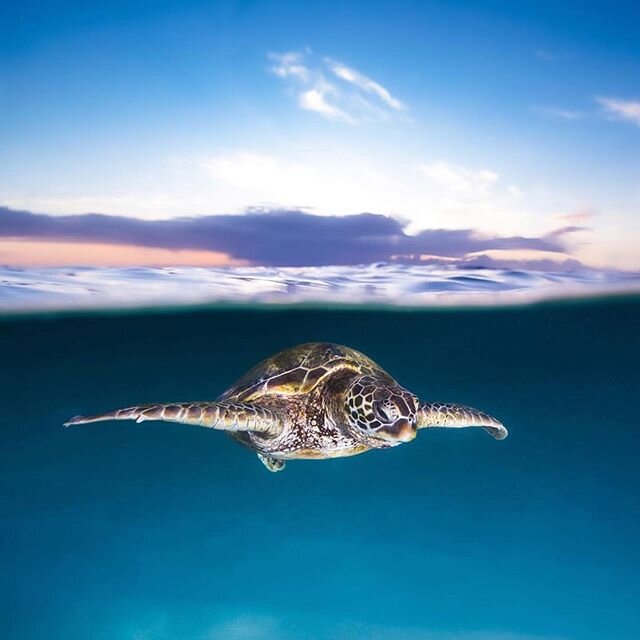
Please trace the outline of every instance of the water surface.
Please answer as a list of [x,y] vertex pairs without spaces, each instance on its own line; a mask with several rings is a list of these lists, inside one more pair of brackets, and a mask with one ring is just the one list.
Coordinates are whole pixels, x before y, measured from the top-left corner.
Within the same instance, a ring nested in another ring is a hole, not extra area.
[[290,268],[272,267],[196,268],[192,267],[142,268],[94,268],[88,267],[27,269],[0,267],[0,310],[23,311],[73,309],[105,309],[161,305],[187,305],[217,303],[278,303],[367,304],[403,306],[466,306],[515,304],[554,299],[603,296],[608,294],[640,292],[640,273],[601,269],[575,268],[569,271],[481,268],[462,265],[414,265],[381,263],[369,265]]

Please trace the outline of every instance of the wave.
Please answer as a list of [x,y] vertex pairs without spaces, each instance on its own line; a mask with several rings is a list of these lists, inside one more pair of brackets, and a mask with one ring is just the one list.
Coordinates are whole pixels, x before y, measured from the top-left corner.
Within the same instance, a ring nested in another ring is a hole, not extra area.
[[616,293],[640,293],[640,273],[633,273],[582,268],[568,273],[504,269],[424,265],[372,264],[356,266],[330,266],[298,268],[252,267],[220,268],[22,268],[0,267],[0,311],[16,312],[226,303],[286,304],[291,303],[372,304],[418,307],[516,304],[554,299],[598,296]]

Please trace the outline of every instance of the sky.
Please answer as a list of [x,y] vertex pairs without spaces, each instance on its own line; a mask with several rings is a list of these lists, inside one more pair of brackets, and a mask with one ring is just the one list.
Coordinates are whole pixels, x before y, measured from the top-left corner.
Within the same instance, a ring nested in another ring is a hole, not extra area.
[[[331,220],[321,263],[355,262],[344,254],[340,217],[353,217],[353,227],[369,220],[375,237],[383,216],[391,220],[392,240],[405,249],[375,255],[383,259],[473,258],[480,251],[542,251],[538,258],[631,269],[640,268],[637,243],[640,233],[640,8],[635,3],[575,2],[366,2],[115,2],[25,2],[8,4],[0,36],[0,263],[28,265],[66,262],[125,264],[278,262],[277,249],[286,245],[286,256],[296,251],[279,231],[284,213],[315,229],[318,215]],[[216,238],[174,246],[166,239],[153,245],[148,238],[163,235],[158,222],[187,217],[210,234],[209,224],[223,217],[250,240],[256,214],[264,217],[273,239],[266,251],[222,243]],[[105,231],[88,233],[95,216],[75,223],[86,231],[70,235],[60,218],[104,213]],[[437,239],[444,229],[475,240],[466,252],[454,251]],[[17,236],[15,217],[23,215],[30,234]],[[30,214],[47,215],[39,229]],[[124,239],[122,228],[139,230]]]

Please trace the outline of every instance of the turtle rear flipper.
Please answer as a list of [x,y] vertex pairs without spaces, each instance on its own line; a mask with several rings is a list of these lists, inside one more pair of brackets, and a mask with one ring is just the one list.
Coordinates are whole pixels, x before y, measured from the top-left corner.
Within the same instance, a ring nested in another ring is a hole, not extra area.
[[258,453],[257,456],[269,471],[274,472],[282,471],[285,467],[285,461],[265,454]]
[[152,404],[131,407],[91,416],[77,416],[66,422],[64,426],[70,426],[102,421],[119,420],[134,420],[138,422],[154,420],[180,423],[233,432],[254,432],[269,436],[277,436],[282,432],[284,425],[279,415],[274,411],[255,405],[221,402]]
[[484,428],[494,439],[501,440],[507,437],[508,431],[500,421],[481,411],[463,405],[448,403],[421,403],[417,415],[417,424],[419,429],[434,427],[454,428],[477,427]]

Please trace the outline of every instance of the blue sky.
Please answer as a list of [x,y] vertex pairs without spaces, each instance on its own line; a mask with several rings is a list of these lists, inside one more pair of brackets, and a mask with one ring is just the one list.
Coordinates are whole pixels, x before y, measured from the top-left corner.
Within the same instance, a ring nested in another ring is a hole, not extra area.
[[296,3],[113,2],[107,3],[14,3],[0,35],[0,161],[0,203],[12,208],[54,214],[108,213],[149,219],[242,212],[248,208],[301,209],[310,213],[340,215],[368,212],[394,216],[404,222],[409,234],[436,227],[510,236],[543,236],[563,226],[581,226],[567,252],[587,262],[637,268],[640,196],[640,10],[631,3],[586,3],[494,2]]

